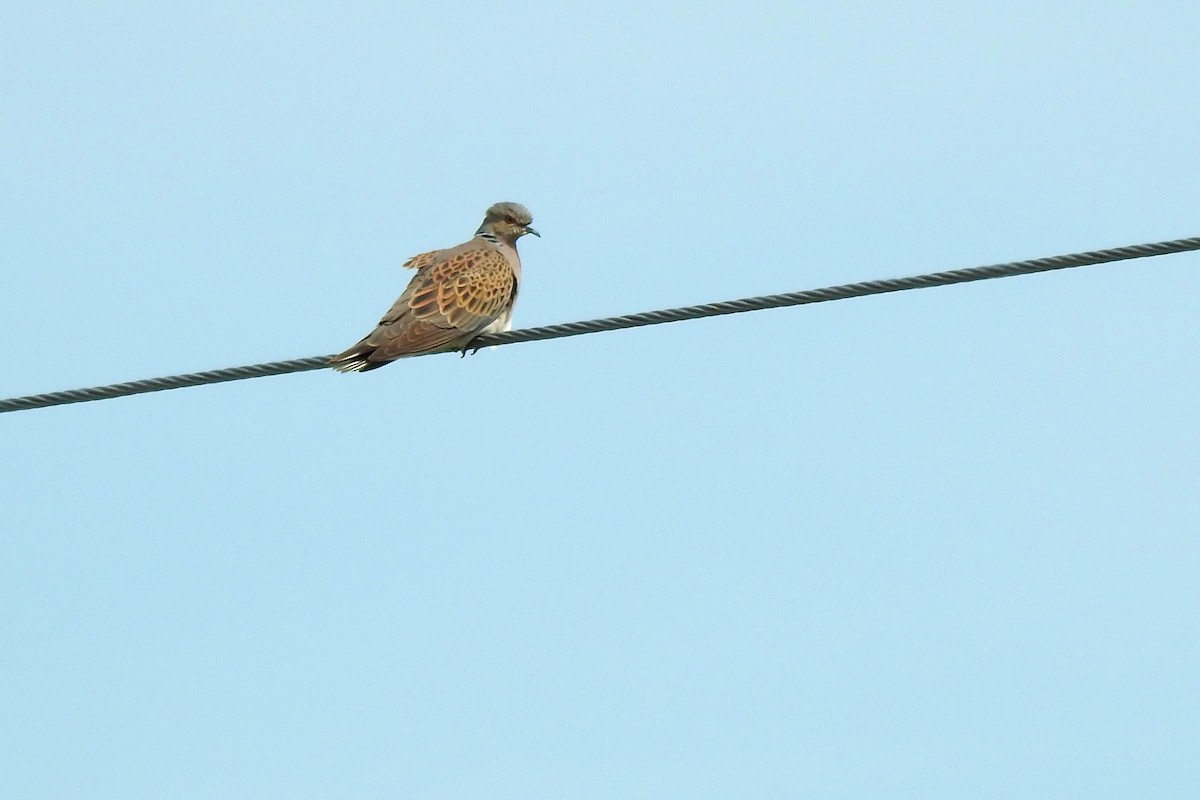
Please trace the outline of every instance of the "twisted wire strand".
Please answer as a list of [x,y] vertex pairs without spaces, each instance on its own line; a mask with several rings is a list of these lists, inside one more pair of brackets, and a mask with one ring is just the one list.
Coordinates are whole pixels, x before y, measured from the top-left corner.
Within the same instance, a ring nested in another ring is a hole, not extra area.
[[[1200,236],[1181,239],[896,278],[867,281],[782,294],[762,296],[524,329],[481,336],[472,342],[472,347],[488,347],[559,338],[753,311],[825,302],[894,292],[955,284],[1200,250]],[[227,368],[0,400],[0,413],[105,399],[150,392],[329,368],[330,355],[305,358]]]

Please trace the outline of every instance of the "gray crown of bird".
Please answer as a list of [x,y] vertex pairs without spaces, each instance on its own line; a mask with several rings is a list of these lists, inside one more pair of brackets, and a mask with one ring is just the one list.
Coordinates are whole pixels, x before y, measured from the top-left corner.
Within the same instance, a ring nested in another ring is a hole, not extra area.
[[466,350],[472,341],[483,334],[508,331],[522,273],[516,242],[525,233],[541,237],[531,226],[533,216],[519,203],[504,202],[491,205],[473,238],[455,247],[423,253],[411,258],[402,266],[417,270],[408,285],[373,331],[347,350],[329,360],[333,368],[345,372],[373,370],[399,358],[432,353]]

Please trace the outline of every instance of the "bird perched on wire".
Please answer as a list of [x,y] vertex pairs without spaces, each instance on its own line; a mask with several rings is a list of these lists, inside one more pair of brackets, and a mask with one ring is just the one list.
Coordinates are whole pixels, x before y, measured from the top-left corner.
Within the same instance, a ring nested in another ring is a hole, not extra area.
[[374,370],[401,357],[466,349],[479,335],[510,330],[513,306],[518,292],[521,268],[516,242],[523,234],[541,235],[531,227],[532,218],[528,210],[518,203],[502,202],[491,205],[473,238],[459,245],[414,256],[402,266],[417,270],[407,287],[373,331],[356,344],[330,360],[331,367],[343,372]]

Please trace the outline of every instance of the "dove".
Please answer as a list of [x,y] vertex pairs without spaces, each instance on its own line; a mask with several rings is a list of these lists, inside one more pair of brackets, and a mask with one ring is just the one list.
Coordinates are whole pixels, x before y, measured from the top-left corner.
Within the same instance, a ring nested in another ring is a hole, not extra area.
[[376,369],[402,357],[464,350],[480,335],[509,330],[522,272],[516,242],[524,234],[541,235],[531,227],[533,217],[522,204],[501,201],[489,207],[481,224],[472,239],[451,248],[422,253],[411,258],[402,266],[417,270],[406,288],[374,330],[350,348],[330,359],[331,366],[342,372],[362,372]]

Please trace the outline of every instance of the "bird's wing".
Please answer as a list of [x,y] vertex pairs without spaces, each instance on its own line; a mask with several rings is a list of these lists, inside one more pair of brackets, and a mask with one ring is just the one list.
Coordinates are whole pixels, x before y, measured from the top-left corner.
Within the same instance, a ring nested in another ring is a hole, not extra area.
[[509,262],[502,253],[490,245],[480,244],[416,256],[414,260],[432,256],[421,266],[406,289],[380,321],[379,326],[362,342],[371,347],[370,360],[382,362],[408,355],[462,346],[500,316],[512,302],[516,288],[516,277]]

